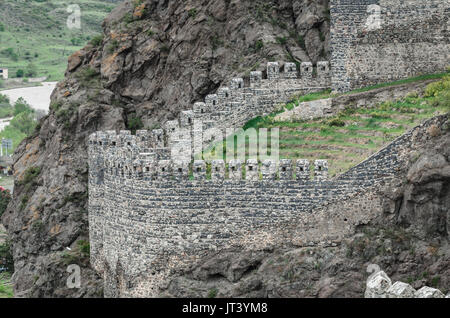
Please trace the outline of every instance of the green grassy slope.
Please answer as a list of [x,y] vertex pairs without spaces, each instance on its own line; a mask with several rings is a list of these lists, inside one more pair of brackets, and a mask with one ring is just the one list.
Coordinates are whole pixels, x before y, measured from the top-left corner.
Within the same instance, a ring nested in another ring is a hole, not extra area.
[[[335,116],[326,118],[305,121],[291,122],[281,122],[274,119],[278,112],[265,117],[258,117],[248,122],[243,129],[280,127],[280,159],[308,159],[312,162],[317,159],[325,159],[329,160],[330,175],[334,176],[348,170],[385,146],[408,130],[418,125],[421,121],[450,111],[450,76],[439,75],[443,80],[430,84],[422,95],[412,93],[401,100],[393,101],[387,101],[373,108],[347,109]],[[291,109],[300,102],[329,97],[329,91],[301,96],[295,101],[284,106],[283,109]],[[226,149],[226,141],[223,148]],[[207,154],[204,158],[209,158]]]
[[8,273],[2,273],[4,274],[0,274],[0,298],[12,298],[14,295],[12,286],[10,282],[10,274]]
[[[15,77],[17,69],[26,69],[30,61],[36,66],[37,76],[48,76],[50,81],[57,81],[63,78],[68,56],[83,47],[92,37],[101,32],[101,24],[104,18],[121,0],[74,0],[69,2],[62,0],[8,0],[0,2],[0,67],[9,68],[10,77]],[[69,4],[79,4],[81,11],[81,29],[70,30],[67,26],[67,19],[71,13],[66,12]],[[8,49],[13,49],[13,54],[7,51]]]

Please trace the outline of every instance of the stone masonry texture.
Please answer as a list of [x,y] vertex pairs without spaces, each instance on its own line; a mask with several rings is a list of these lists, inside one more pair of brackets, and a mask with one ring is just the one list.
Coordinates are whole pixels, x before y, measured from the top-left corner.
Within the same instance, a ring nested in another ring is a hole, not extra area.
[[[315,65],[305,61],[298,67],[293,63],[285,63],[282,70],[277,62],[268,62],[266,72],[251,72],[248,86],[241,77],[232,79],[227,87],[220,87],[215,94],[205,96],[204,102],[194,103],[192,110],[181,111],[177,120],[166,122],[161,130],[139,131],[134,136],[128,131],[110,131],[93,133],[89,139],[89,217],[92,266],[104,277],[104,291],[106,297],[129,296],[158,296],[170,274],[190,266],[212,251],[218,251],[237,245],[260,251],[284,236],[274,234],[289,225],[297,223],[296,244],[303,246],[335,245],[360,224],[365,224],[382,210],[377,189],[397,178],[408,161],[411,150],[420,149],[427,140],[430,127],[442,128],[449,123],[447,116],[436,117],[413,129],[347,172],[333,179],[328,179],[328,163],[323,160],[309,161],[267,160],[261,163],[253,159],[243,162],[238,160],[205,162],[201,160],[191,161],[191,155],[173,160],[175,154],[183,154],[195,131],[240,127],[252,118],[269,114],[295,95],[331,88],[338,92],[426,73],[444,70],[449,63],[448,1],[430,1],[358,0],[331,0],[331,62],[320,61]],[[310,109],[302,109],[301,117],[325,116],[332,111],[334,100],[328,100],[322,105],[309,104]],[[199,120],[201,127],[194,125]]]
[[[260,230],[281,227],[301,218],[316,230],[304,233],[306,241],[317,242],[339,240],[351,224],[356,224],[361,217],[356,211],[376,211],[377,200],[366,197],[378,187],[396,177],[409,159],[408,155],[411,150],[419,148],[431,126],[442,127],[447,124],[447,116],[440,116],[430,120],[412,130],[349,171],[332,180],[327,180],[327,161],[318,160],[314,163],[315,169],[314,177],[295,181],[292,168],[287,175],[282,169],[269,180],[265,178],[243,178],[238,174],[227,176],[224,169],[218,172],[219,178],[209,180],[203,162],[197,161],[192,172],[169,160],[161,159],[127,131],[92,134],[89,141],[90,170],[89,177],[89,215],[90,219],[91,263],[101,273],[105,274],[105,296],[154,296],[158,288],[152,281],[153,276],[156,281],[172,266],[177,267],[184,266],[209,251],[217,251],[229,245],[234,240]],[[344,204],[348,199],[350,203],[347,210],[355,212],[345,217],[335,211],[329,215],[325,225],[314,214],[328,205],[338,201]],[[120,277],[126,281],[150,276],[150,281],[140,284],[123,286],[117,281]],[[258,169],[257,163],[250,160],[244,164],[247,174]],[[282,167],[293,166],[290,162],[283,162]],[[189,176],[190,172],[194,176],[193,181]],[[272,165],[264,163],[262,168]],[[141,153],[141,146],[147,153]],[[355,203],[355,196],[361,199]]]
[[389,0],[330,0],[331,18],[331,43],[332,59],[331,63],[333,76],[332,85],[334,91],[340,92],[378,83],[395,80],[427,73],[432,73],[445,70],[450,64],[450,40],[449,19],[450,2],[441,0],[413,0],[409,1]]

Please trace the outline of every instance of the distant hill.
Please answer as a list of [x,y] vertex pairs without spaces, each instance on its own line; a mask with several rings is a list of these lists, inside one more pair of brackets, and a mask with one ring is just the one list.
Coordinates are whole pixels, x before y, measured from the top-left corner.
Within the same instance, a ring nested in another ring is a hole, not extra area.
[[[46,76],[52,81],[57,81],[63,78],[68,56],[85,45],[92,37],[101,32],[101,24],[104,18],[121,0],[73,0],[69,2],[62,0],[1,0],[0,5],[0,67],[9,68],[10,77],[15,77],[19,69],[24,70],[24,77],[30,77],[31,73],[39,77]],[[68,18],[72,13],[67,11],[68,5],[78,4],[81,10],[81,29],[69,29],[67,25]]]

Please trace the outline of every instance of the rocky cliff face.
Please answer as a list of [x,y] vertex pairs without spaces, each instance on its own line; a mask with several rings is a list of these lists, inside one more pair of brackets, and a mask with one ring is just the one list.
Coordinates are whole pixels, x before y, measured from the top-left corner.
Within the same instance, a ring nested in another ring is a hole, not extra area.
[[[87,184],[87,135],[98,130],[154,128],[215,90],[233,76],[246,76],[251,70],[262,70],[267,61],[314,61],[328,58],[329,26],[328,1],[275,0],[255,1],[220,0],[205,1],[199,0],[182,1],[149,0],[145,1],[125,1],[112,12],[103,24],[104,36],[93,39],[92,43],[70,57],[65,78],[53,92],[50,114],[42,120],[36,132],[19,146],[14,156],[16,177],[14,197],[2,219],[12,242],[16,273],[13,277],[16,296],[31,297],[78,297],[102,295],[101,279],[91,270],[88,263]],[[67,264],[81,264],[81,289],[66,288]],[[259,295],[263,289],[247,287],[242,293]],[[182,289],[171,295],[184,295]]]

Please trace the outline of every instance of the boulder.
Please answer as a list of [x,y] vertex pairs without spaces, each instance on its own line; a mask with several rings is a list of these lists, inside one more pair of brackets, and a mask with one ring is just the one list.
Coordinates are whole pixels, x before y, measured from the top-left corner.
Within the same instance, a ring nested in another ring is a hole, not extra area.
[[416,290],[410,285],[406,283],[400,282],[396,282],[387,290],[388,298],[414,298],[414,297]]
[[415,297],[418,298],[443,298],[445,297],[443,293],[440,290],[433,288],[425,286],[426,287],[423,287],[417,291],[416,290]]
[[387,298],[387,293],[388,289],[393,285],[390,279],[384,271],[378,271],[370,276],[367,281],[367,284],[365,294],[365,298]]

